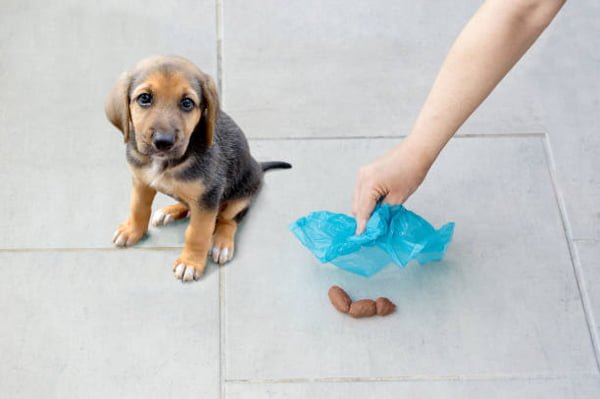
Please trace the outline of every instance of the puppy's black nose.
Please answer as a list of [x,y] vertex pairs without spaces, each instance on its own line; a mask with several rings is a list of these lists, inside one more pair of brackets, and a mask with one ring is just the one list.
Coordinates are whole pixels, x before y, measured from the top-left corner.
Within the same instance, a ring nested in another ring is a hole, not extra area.
[[157,131],[153,134],[153,144],[155,148],[161,151],[165,151],[170,149],[174,145],[175,141],[175,135],[172,133]]

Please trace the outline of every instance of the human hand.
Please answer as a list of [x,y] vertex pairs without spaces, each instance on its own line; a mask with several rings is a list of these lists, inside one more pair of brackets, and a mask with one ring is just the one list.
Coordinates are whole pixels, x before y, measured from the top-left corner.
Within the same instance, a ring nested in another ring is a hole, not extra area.
[[423,181],[433,161],[430,157],[426,156],[413,145],[407,139],[384,155],[359,169],[353,197],[352,211],[357,221],[356,234],[362,234],[366,227],[367,222],[377,203],[381,199],[386,203],[393,205],[402,204],[413,194]]

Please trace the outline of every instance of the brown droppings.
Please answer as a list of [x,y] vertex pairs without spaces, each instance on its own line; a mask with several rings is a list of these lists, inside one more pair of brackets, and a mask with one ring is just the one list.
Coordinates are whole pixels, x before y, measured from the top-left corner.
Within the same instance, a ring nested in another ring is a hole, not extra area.
[[376,302],[370,299],[363,299],[358,301],[354,302],[350,305],[349,313],[352,317],[357,318],[371,317],[377,314],[377,309]]
[[390,314],[394,312],[397,306],[393,303],[387,298],[383,297],[379,297],[378,299],[377,297],[376,304],[377,314],[381,316],[385,316]]
[[328,292],[329,299],[335,309],[343,313],[348,313],[352,302],[351,299],[345,291],[341,287],[337,286],[332,286]]

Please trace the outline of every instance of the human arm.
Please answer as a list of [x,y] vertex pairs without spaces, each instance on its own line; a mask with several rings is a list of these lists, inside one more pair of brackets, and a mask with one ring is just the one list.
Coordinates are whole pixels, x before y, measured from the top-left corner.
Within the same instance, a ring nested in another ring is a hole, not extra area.
[[566,0],[487,0],[467,23],[455,41],[442,64],[435,81],[410,133],[405,140],[376,160],[362,167],[359,171],[353,197],[353,212],[357,220],[357,234],[361,234],[377,202],[382,198],[385,203],[402,204],[421,184],[431,166],[448,141],[543,32],[563,5]]

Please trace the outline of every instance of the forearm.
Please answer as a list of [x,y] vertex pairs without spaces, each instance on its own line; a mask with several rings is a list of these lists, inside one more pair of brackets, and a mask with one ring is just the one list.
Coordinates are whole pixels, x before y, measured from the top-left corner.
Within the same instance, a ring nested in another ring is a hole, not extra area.
[[405,143],[419,152],[424,163],[431,165],[444,146],[466,120],[529,48],[552,20],[565,0],[487,0],[471,19],[455,41],[444,62],[411,132]]

